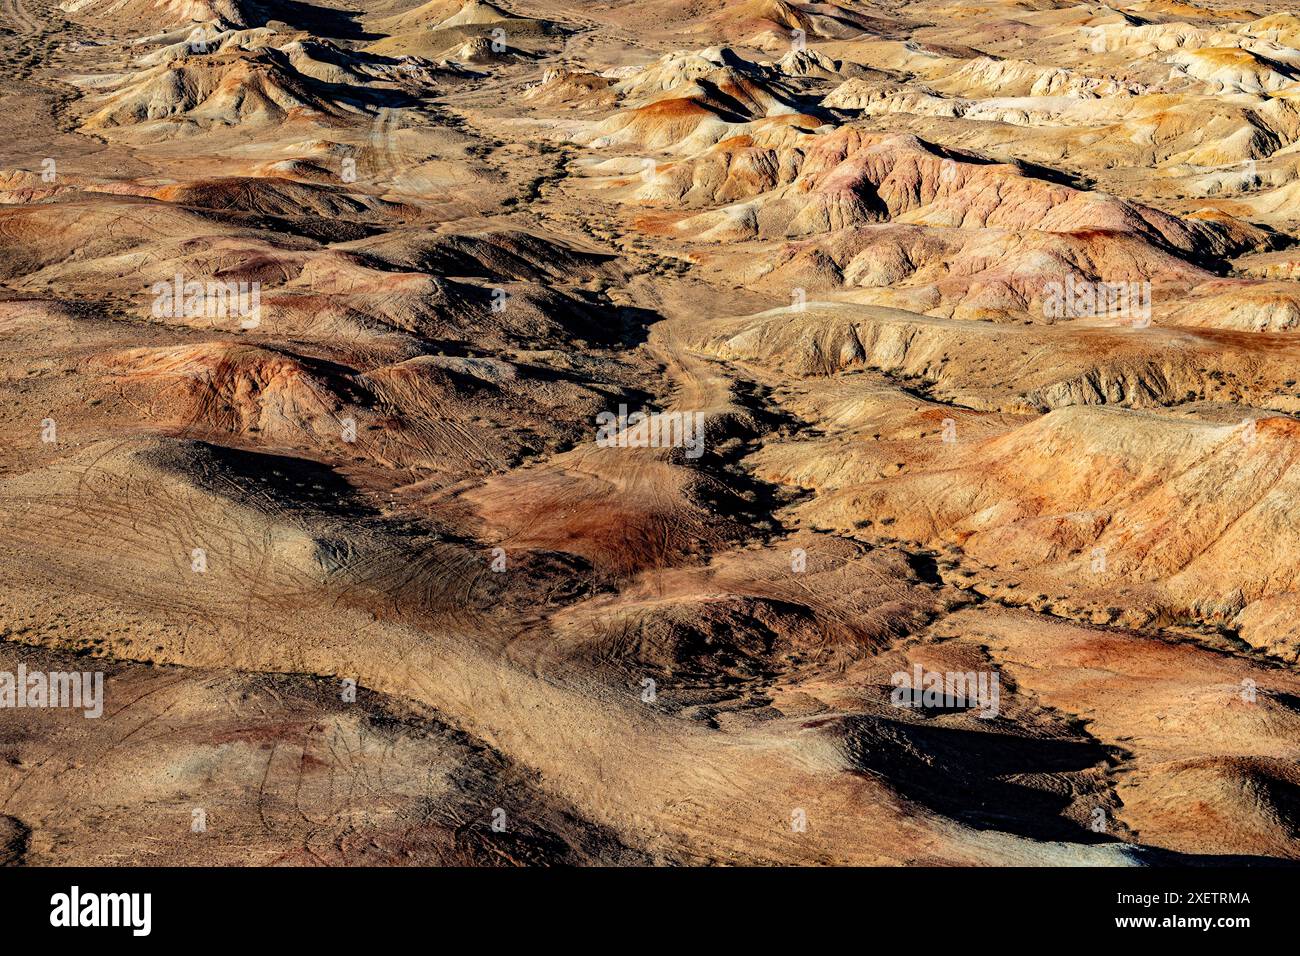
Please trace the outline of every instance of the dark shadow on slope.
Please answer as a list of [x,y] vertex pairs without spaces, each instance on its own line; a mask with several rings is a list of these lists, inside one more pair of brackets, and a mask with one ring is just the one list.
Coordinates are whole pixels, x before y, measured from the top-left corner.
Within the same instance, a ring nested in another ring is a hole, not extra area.
[[1109,749],[1094,741],[1028,737],[861,717],[845,720],[845,745],[851,760],[861,771],[881,776],[899,794],[973,828],[1002,831],[1037,840],[1088,843],[1114,842],[1114,836],[1096,832],[1062,815],[1072,801],[1069,781],[1049,779],[1054,775],[1083,771],[1105,764],[1111,756]]
[[360,13],[356,11],[340,10],[295,0],[269,0],[254,6],[250,18],[250,26],[263,26],[272,21],[280,21],[296,28],[304,30],[316,37],[360,41],[381,39],[383,34],[367,33],[359,23]]

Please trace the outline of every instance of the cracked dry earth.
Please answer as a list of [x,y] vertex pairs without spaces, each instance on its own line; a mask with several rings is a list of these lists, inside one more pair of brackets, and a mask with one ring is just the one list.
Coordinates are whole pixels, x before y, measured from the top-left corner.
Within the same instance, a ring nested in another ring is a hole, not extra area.
[[[1282,862],[1300,857],[1300,421],[1300,17],[1264,3],[901,2],[437,0],[4,0],[0,7],[0,342],[0,672],[103,671],[103,717],[59,707],[0,710],[0,858],[24,864],[1102,864]],[[897,707],[896,674],[996,675],[996,712],[948,697]],[[240,282],[258,304],[237,313],[168,306],[158,288]],[[1149,311],[1054,309],[1053,288],[1145,288]],[[639,442],[675,413],[704,416],[703,445]],[[623,406],[658,417],[599,443],[597,417]]]

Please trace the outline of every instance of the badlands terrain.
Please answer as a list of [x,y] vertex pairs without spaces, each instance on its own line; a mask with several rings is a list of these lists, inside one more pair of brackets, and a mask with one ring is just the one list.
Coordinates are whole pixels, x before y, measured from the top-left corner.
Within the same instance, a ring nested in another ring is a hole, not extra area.
[[[1262,2],[787,2],[783,0],[0,0],[0,396],[0,672],[103,672],[103,716],[61,706],[0,709],[0,860],[29,864],[524,864],[1197,865],[1300,860],[1300,14]],[[900,676],[977,675],[983,694],[899,695]]]

